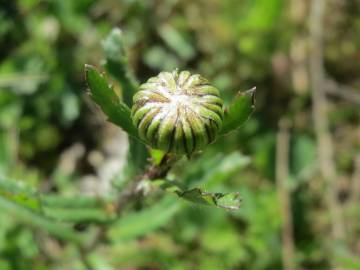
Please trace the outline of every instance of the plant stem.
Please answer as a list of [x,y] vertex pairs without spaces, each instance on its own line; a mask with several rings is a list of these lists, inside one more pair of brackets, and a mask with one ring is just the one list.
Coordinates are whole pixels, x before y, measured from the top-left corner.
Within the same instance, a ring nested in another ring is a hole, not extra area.
[[321,175],[325,182],[327,187],[326,194],[327,205],[330,216],[333,240],[342,240],[344,237],[344,225],[342,219],[341,207],[338,202],[337,197],[337,188],[336,186],[337,174],[335,170],[334,153],[334,148],[329,128],[327,112],[328,105],[324,88],[325,86],[325,80],[323,42],[323,35],[324,17],[326,4],[326,0],[312,0],[310,16],[310,40],[311,48],[309,56],[310,63],[311,79],[314,124],[317,141],[320,170]]
[[[153,180],[165,177],[172,167],[179,159],[179,157],[171,154],[166,154],[162,159],[159,165],[152,164],[147,168],[145,172],[134,179],[119,195],[114,205],[115,210],[119,218],[122,213],[127,206],[132,203],[141,196],[141,188],[138,187],[140,183],[145,180]],[[98,244],[106,239],[106,226],[101,226],[93,240],[85,247],[79,247],[81,254],[86,254],[90,252],[95,249]]]
[[276,182],[279,202],[282,218],[282,250],[283,270],[291,270],[295,269],[294,254],[294,247],[293,224],[291,204],[291,191],[289,191],[288,183],[289,175],[289,146],[290,142],[289,127],[290,124],[288,120],[282,118],[279,123],[279,130],[277,135],[276,154]]

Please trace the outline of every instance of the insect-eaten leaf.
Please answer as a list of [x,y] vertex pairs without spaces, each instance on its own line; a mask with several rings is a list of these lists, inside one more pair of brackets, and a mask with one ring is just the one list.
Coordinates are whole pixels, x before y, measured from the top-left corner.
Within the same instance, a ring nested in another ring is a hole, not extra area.
[[247,121],[253,112],[255,108],[255,98],[256,86],[248,91],[242,92],[238,95],[232,104],[227,108],[225,110],[224,119],[221,134],[225,134],[230,132],[238,128]]
[[240,208],[241,200],[239,193],[235,192],[231,193],[222,193],[216,192],[218,193],[205,192],[198,188],[188,189],[184,189],[181,184],[177,182],[164,179],[159,179],[151,182],[155,184],[155,185],[167,192],[174,193],[181,198],[193,203],[210,206],[214,206],[228,210],[237,210]]
[[105,114],[107,115],[109,121],[119,126],[131,136],[135,138],[140,140],[138,136],[137,129],[133,124],[131,118],[131,112],[129,107],[124,103],[120,99],[116,94],[113,89],[109,86],[106,80],[94,67],[89,65],[85,65],[86,79],[88,86],[90,90],[91,97],[95,103],[97,103]]

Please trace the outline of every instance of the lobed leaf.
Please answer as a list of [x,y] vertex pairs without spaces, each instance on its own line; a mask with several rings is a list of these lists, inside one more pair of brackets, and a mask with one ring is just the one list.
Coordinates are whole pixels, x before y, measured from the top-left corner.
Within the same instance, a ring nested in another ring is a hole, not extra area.
[[[125,52],[124,45],[123,34],[119,28],[114,28],[102,43],[106,58],[105,67],[108,73],[114,78],[115,78],[120,85],[122,92],[123,101],[128,107],[132,106],[134,94],[137,92],[138,84],[135,78],[130,70]],[[137,129],[134,129],[132,137],[137,140],[130,139],[130,149],[129,154],[130,166],[134,166],[134,174],[138,173],[146,167],[148,154],[145,145],[139,142]]]
[[134,138],[139,139],[136,127],[133,125],[131,117],[131,112],[129,108],[126,104],[122,102],[113,90],[113,89],[109,87],[105,78],[99,74],[97,70],[93,66],[87,65],[85,67],[86,74],[86,78],[90,91],[93,101],[99,105],[104,113],[107,115],[109,121],[119,126],[131,136]]
[[238,95],[235,100],[225,111],[222,129],[220,132],[221,134],[225,134],[235,130],[245,123],[253,112],[255,108],[255,92],[256,88],[255,87],[251,89]]
[[187,190],[181,184],[174,181],[164,179],[161,179],[151,182],[158,186],[162,189],[168,192],[174,193],[181,198],[193,203],[210,206],[214,206],[229,210],[238,210],[240,207],[241,200],[238,192],[230,193],[215,193],[205,192],[199,188],[195,188]]

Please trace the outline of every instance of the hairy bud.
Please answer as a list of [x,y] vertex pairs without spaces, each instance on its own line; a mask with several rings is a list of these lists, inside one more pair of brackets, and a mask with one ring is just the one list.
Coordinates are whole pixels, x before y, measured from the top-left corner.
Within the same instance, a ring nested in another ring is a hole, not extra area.
[[205,146],[215,140],[217,134],[221,128],[223,119],[223,101],[219,96],[219,92],[215,87],[211,86],[207,80],[198,74],[192,75],[187,71],[179,72],[176,70],[172,72],[161,72],[158,76],[150,78],[147,82],[141,85],[139,90],[133,97],[134,104],[132,108],[132,119],[137,128],[141,138],[154,148],[160,149],[164,151],[180,154],[191,154],[202,149]]

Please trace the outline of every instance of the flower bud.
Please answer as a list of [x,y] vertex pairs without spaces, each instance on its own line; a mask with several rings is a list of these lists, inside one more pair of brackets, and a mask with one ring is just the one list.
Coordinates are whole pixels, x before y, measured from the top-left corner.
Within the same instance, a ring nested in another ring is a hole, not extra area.
[[223,117],[223,101],[219,96],[219,92],[215,87],[211,86],[207,80],[198,74],[192,75],[187,71],[179,72],[176,70],[172,72],[161,72],[158,76],[150,78],[147,82],[141,85],[139,91],[133,96],[132,119],[139,132],[139,136],[152,147],[168,152],[179,154],[191,154],[202,149],[205,146],[215,140],[217,133],[221,128]]

